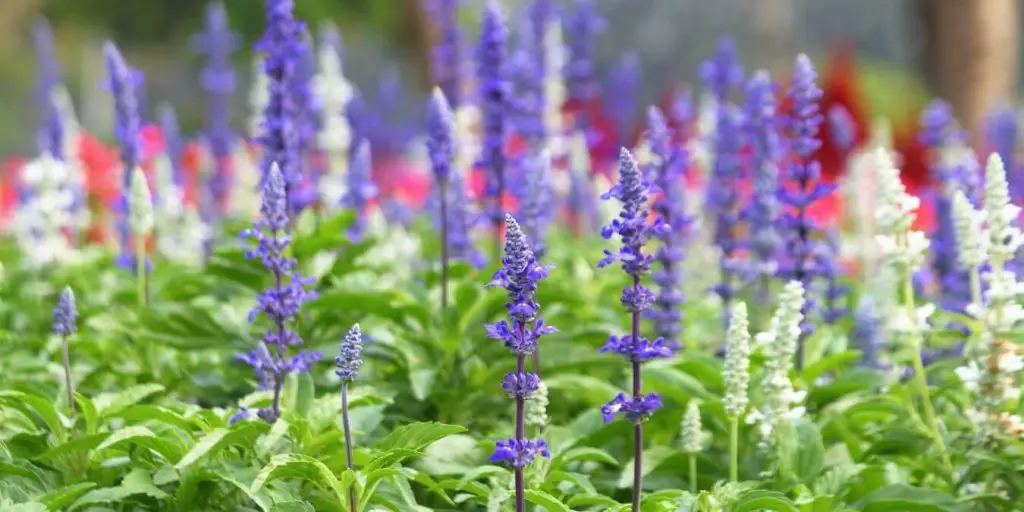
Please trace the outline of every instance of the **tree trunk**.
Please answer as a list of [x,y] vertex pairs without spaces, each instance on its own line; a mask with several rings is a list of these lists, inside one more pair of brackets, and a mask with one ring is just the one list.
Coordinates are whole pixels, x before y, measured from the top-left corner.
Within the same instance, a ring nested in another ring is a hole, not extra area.
[[926,74],[935,93],[951,103],[961,123],[977,142],[987,113],[1002,102],[1012,101],[1017,88],[1019,43],[1018,26],[1020,21],[1019,0],[918,0],[925,39],[923,60]]

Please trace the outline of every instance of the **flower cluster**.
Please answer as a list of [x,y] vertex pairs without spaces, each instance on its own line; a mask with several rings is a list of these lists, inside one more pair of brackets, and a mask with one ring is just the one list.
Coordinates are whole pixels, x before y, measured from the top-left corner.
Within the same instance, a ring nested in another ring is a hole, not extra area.
[[465,73],[464,65],[465,41],[458,22],[458,13],[461,0],[433,0],[426,5],[438,35],[432,51],[431,69],[434,82],[440,87],[448,101],[457,106],[462,103],[464,90],[463,82]]
[[757,71],[746,85],[745,124],[746,135],[752,144],[751,165],[753,176],[753,193],[743,216],[749,227],[749,237],[747,245],[752,257],[750,262],[749,277],[760,281],[756,291],[759,300],[767,300],[768,280],[776,274],[778,265],[777,258],[781,240],[777,228],[780,207],[778,199],[778,161],[781,156],[778,122],[774,92],[775,85],[766,71]]
[[38,68],[38,78],[36,86],[36,94],[37,108],[40,115],[40,119],[36,136],[39,153],[52,155],[56,160],[65,158],[64,140],[66,136],[58,105],[55,100],[55,96],[60,87],[60,71],[54,51],[53,35],[50,26],[46,21],[41,19],[34,24],[32,30],[32,36],[35,48]]
[[56,334],[63,336],[68,336],[76,332],[77,317],[78,315],[76,305],[75,297],[70,287],[65,287],[59,297],[58,302],[53,311],[52,331]]
[[306,27],[294,17],[292,0],[266,0],[267,27],[263,37],[257,44],[256,49],[263,53],[262,70],[266,78],[266,93],[259,138],[262,149],[262,182],[268,181],[272,166],[278,166],[284,180],[286,202],[290,201],[301,180],[301,158],[298,120],[300,114],[296,100],[293,96],[299,60],[304,48],[302,37]]
[[508,32],[498,3],[492,0],[487,3],[484,13],[477,52],[477,77],[481,107],[482,132],[483,131],[481,163],[488,176],[486,195],[492,199],[492,209],[489,213],[496,230],[500,225],[501,200],[506,188],[506,159],[504,151],[506,139],[506,122],[509,88],[506,75],[506,51]]
[[546,251],[548,226],[555,211],[552,207],[553,200],[551,159],[550,154],[546,149],[526,157],[524,164],[526,172],[525,179],[525,193],[522,199],[520,210],[524,230],[527,234],[537,258],[543,258]]
[[378,190],[372,179],[372,167],[370,143],[365,139],[360,142],[352,156],[352,161],[347,176],[346,190],[342,197],[341,204],[355,213],[356,219],[348,231],[348,235],[354,240],[359,241],[364,234],[369,213],[370,202],[377,197]]
[[[787,170],[787,184],[779,191],[779,198],[786,207],[783,217],[785,258],[780,266],[780,276],[785,279],[794,279],[802,282],[804,290],[811,290],[811,280],[831,261],[814,261],[824,255],[830,255],[829,251],[817,251],[815,238],[821,230],[808,215],[808,208],[820,200],[831,195],[836,186],[820,182],[820,164],[812,158],[821,145],[817,133],[823,120],[818,103],[822,96],[822,90],[816,85],[817,75],[810,58],[801,54],[797,59],[788,96],[793,105],[791,118],[787,120],[788,136],[793,158]],[[814,306],[814,301],[809,298],[804,301],[803,337],[814,331],[808,313]],[[798,350],[799,357],[803,350]]]
[[526,235],[516,220],[510,215],[505,215],[506,229],[505,254],[502,267],[495,273],[489,286],[502,286],[506,291],[508,299],[505,306],[510,319],[485,326],[489,338],[500,340],[516,357],[516,370],[505,375],[501,386],[516,402],[516,437],[505,441],[499,441],[491,458],[491,462],[502,462],[519,471],[533,461],[537,455],[549,456],[546,443],[542,440],[528,440],[524,438],[524,402],[536,394],[541,384],[538,375],[524,371],[526,356],[536,351],[539,338],[557,330],[545,325],[543,319],[538,317],[540,306],[536,300],[537,283],[547,277],[547,269],[538,263],[530,246]]
[[703,444],[703,436],[700,412],[700,402],[696,399],[691,399],[684,415],[681,428],[683,452],[693,454],[701,452]]
[[750,356],[750,338],[747,308],[745,302],[739,301],[733,305],[729,316],[730,324],[726,333],[725,362],[723,371],[726,393],[723,399],[724,410],[731,418],[738,418],[745,412],[749,401],[748,395]]
[[892,268],[900,275],[911,273],[923,265],[929,244],[928,239],[922,231],[911,230],[921,201],[916,197],[908,194],[900,178],[898,169],[894,166],[888,151],[880,149],[876,151],[876,165],[878,196],[875,217],[877,230],[876,241],[886,264]]
[[[260,411],[260,415],[269,422],[279,418],[279,394],[285,378],[289,373],[309,371],[313,363],[323,357],[319,353],[302,351],[287,359],[287,347],[301,345],[303,341],[290,325],[297,317],[302,304],[316,297],[316,293],[305,289],[313,281],[301,275],[296,268],[297,262],[285,254],[292,240],[287,233],[289,219],[284,178],[276,165],[271,168],[270,174],[263,187],[261,219],[255,223],[253,228],[243,231],[242,236],[256,242],[256,247],[246,253],[246,258],[259,258],[273,276],[273,285],[257,296],[257,305],[249,312],[249,321],[254,322],[261,315],[267,318],[271,324],[256,349],[251,352],[238,355],[238,359],[252,366],[264,389],[271,389],[275,392],[273,408]],[[273,354],[267,346],[277,347]]]
[[775,441],[773,434],[780,423],[784,420],[798,418],[804,414],[805,408],[799,404],[803,402],[806,392],[794,390],[789,374],[793,365],[798,346],[803,318],[802,310],[805,302],[803,285],[795,280],[787,283],[779,299],[779,306],[771,321],[769,330],[758,334],[755,342],[764,352],[767,359],[766,366],[768,374],[762,384],[765,396],[765,401],[760,409],[751,413],[747,422],[758,422],[763,441],[773,445]]
[[568,101],[576,103],[582,103],[592,99],[597,95],[599,86],[595,77],[594,52],[594,41],[596,37],[605,27],[605,21],[601,18],[593,0],[576,0],[574,10],[564,19],[564,31],[569,37],[568,42],[569,58],[565,68]]
[[116,117],[115,134],[118,144],[122,166],[122,194],[115,207],[121,214],[116,223],[116,227],[120,249],[118,264],[128,268],[134,268],[135,260],[131,240],[129,201],[132,175],[135,168],[141,165],[141,142],[139,136],[141,125],[137,95],[137,89],[141,87],[142,75],[128,67],[116,46],[112,43],[107,43],[104,49],[108,73],[108,80],[106,84],[114,99]]
[[230,160],[234,150],[235,136],[231,128],[231,99],[236,86],[236,77],[230,56],[241,44],[241,37],[230,29],[225,7],[222,2],[211,2],[207,7],[204,29],[192,39],[196,51],[206,56],[206,65],[203,69],[200,80],[203,89],[207,95],[207,106],[206,137],[213,160],[214,170],[209,180],[209,200],[222,212],[232,186]]
[[654,321],[654,329],[657,336],[663,338],[668,346],[677,349],[681,347],[681,334],[683,329],[682,306],[684,299],[682,288],[684,253],[692,221],[687,214],[683,174],[688,162],[688,154],[673,143],[673,134],[660,110],[652,106],[648,112],[648,128],[647,137],[653,158],[650,175],[661,195],[652,203],[652,210],[668,224],[661,237],[661,245],[654,256],[660,268],[652,276],[653,281],[658,287],[653,309],[648,314]]
[[362,357],[361,357],[363,341],[362,333],[358,323],[352,326],[346,335],[339,344],[339,355],[335,359],[336,369],[335,373],[341,380],[347,382],[355,379],[362,364]]

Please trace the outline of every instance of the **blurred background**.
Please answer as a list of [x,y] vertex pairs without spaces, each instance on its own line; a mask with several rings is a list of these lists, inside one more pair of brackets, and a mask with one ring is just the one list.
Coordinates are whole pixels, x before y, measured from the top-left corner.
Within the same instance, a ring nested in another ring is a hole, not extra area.
[[[680,82],[693,82],[699,63],[711,53],[721,34],[735,37],[746,69],[767,68],[784,83],[795,54],[803,51],[821,64],[843,50],[856,57],[858,89],[870,114],[913,120],[930,96],[948,98],[964,126],[976,133],[990,109],[1016,100],[1020,76],[1022,10],[1018,0],[596,0],[609,26],[597,44],[597,64],[601,76],[614,80],[616,64],[626,52],[636,52],[641,65],[639,106],[662,98]],[[105,40],[115,40],[131,65],[145,72],[145,108],[150,116],[156,109],[155,100],[174,104],[186,133],[200,128],[203,97],[198,80],[201,58],[193,50],[189,40],[201,28],[206,0],[2,0],[0,15],[0,133],[0,157],[32,152],[32,127],[36,120],[31,93],[36,71],[29,28],[41,16],[52,23],[63,79],[70,89],[83,125],[101,139],[111,139],[112,107],[99,85],[104,73],[100,47]],[[411,113],[421,112],[420,102],[430,82],[428,65],[432,31],[421,0],[296,0],[296,13],[315,29],[321,20],[334,20],[344,35],[347,74],[372,101],[375,90],[398,86]],[[241,130],[248,115],[246,91],[252,75],[252,46],[263,30],[264,12],[261,0],[225,0],[231,24],[245,41],[235,58],[241,84],[234,113],[236,125]],[[464,0],[463,21],[472,39],[483,0]],[[503,0],[512,21],[526,0]],[[575,0],[559,0],[559,5],[568,6]]]

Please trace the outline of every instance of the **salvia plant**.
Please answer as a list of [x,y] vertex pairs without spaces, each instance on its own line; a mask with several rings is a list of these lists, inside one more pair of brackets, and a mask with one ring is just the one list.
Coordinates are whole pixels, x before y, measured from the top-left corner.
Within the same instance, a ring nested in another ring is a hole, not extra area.
[[[681,85],[659,106],[643,106],[641,58],[620,42],[608,64],[601,60],[604,1],[430,2],[432,95],[418,99],[399,65],[345,58],[341,33],[291,0],[267,0],[252,81],[236,80],[233,56],[246,50],[227,17],[229,3],[211,2],[192,39],[203,95],[175,100],[182,124],[154,86],[148,91],[159,115],[150,120],[133,49],[108,43],[93,52],[105,73],[113,131],[75,115],[75,98],[62,84],[62,33],[41,21],[31,27],[37,62],[32,154],[5,162],[0,199],[0,435],[0,511],[70,510],[604,512],[884,511],[973,512],[1016,510],[1024,499],[1022,302],[1019,115],[1009,103],[994,110],[976,141],[958,126],[952,105],[937,100],[924,109],[918,140],[892,136],[883,120],[867,126],[858,103],[841,101],[848,79],[825,73],[819,84],[811,59],[800,55],[791,74],[743,73],[738,57],[748,49],[726,38],[699,72],[704,98]],[[498,241],[499,255],[484,259],[478,250]],[[348,75],[378,84],[363,94]],[[929,167],[931,181],[916,179],[916,165]],[[467,34],[479,34],[475,55]],[[202,104],[202,119],[186,113]]]

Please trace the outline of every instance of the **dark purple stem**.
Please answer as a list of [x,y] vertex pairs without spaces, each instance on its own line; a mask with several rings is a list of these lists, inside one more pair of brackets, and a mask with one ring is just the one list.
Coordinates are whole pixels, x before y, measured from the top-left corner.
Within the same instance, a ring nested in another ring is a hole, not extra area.
[[[347,392],[347,381],[343,379],[341,388],[342,408],[342,418],[346,452],[346,461],[348,470],[353,470],[353,452],[351,432],[349,417],[349,412]],[[351,511],[355,512],[357,509],[356,495],[354,489],[350,489],[348,493]]]
[[[810,232],[806,217],[806,208],[802,206],[798,208],[797,230],[800,241],[796,250],[796,258],[794,276],[803,286],[805,290],[810,290],[809,275],[806,265],[810,240]],[[805,333],[802,328],[798,339],[797,350],[795,360],[795,368],[798,372],[803,368],[804,356]],[[798,177],[798,185],[802,193],[808,194],[810,186],[810,176],[805,172]],[[801,313],[806,317],[809,309],[806,301],[804,301]]]
[[441,223],[440,230],[442,258],[441,275],[442,296],[441,297],[442,311],[446,312],[448,307],[449,297],[448,281],[449,265],[448,221],[447,202],[447,185],[446,180],[441,179],[439,183],[440,195],[440,211]]
[[68,403],[72,416],[75,416],[76,412],[76,407],[74,399],[74,392],[71,373],[68,336],[65,334],[62,338],[62,359],[64,371]]
[[[525,423],[524,419],[525,405],[525,398],[520,394],[516,394],[516,426],[515,439],[521,444],[525,439]],[[524,472],[522,467],[517,466],[514,471],[516,499],[516,512],[525,512],[525,495]],[[517,376],[522,376],[525,372],[525,356],[521,354],[517,354],[516,368]],[[524,327],[520,324],[519,329],[522,335]]]
[[[633,512],[639,512],[642,489],[643,445],[643,425],[639,421],[634,424],[634,486],[632,506]],[[635,401],[642,393],[642,379],[640,362],[635,355],[631,358],[632,368],[632,394]],[[640,311],[632,311],[632,338],[635,345],[640,338]],[[639,292],[640,284],[640,275],[633,275],[633,288]]]

